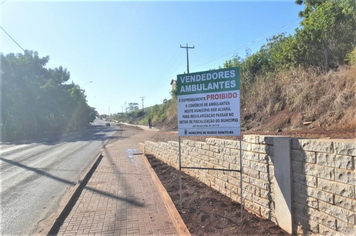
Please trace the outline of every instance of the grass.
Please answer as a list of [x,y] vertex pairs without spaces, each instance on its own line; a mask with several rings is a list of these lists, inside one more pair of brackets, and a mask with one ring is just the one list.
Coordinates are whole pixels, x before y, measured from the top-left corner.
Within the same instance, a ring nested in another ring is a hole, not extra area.
[[[311,68],[307,69],[297,68],[293,70],[279,72],[265,76],[257,76],[255,81],[248,91],[241,90],[241,109],[242,127],[255,130],[271,130],[280,128],[287,129],[305,129],[302,122],[309,121],[313,121],[313,125],[306,128],[314,127],[317,123],[319,127],[340,126],[351,128],[356,128],[356,67],[342,66],[336,71],[325,72],[317,68]],[[177,128],[177,100],[173,93],[173,98],[165,103],[148,108],[146,108],[144,113],[137,111],[125,114],[117,118],[120,121],[143,124],[147,125],[149,116],[154,126],[161,126],[163,125],[170,126],[172,130]]]

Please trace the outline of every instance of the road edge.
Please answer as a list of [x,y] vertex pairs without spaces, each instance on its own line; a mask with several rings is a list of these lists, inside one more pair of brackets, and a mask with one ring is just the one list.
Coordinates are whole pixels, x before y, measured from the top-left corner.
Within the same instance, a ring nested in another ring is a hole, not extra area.
[[179,234],[180,235],[191,235],[180,215],[173,202],[165,188],[159,179],[156,173],[150,164],[145,155],[143,153],[142,158],[148,169],[152,178],[160,193],[161,198],[166,206],[171,217],[174,223]]
[[102,159],[103,155],[102,156],[103,149],[101,149],[93,160],[93,164],[90,165],[84,173],[79,179],[76,185],[72,187],[66,192],[62,198],[56,211],[38,223],[38,225],[32,234],[37,235],[55,235],[51,232],[57,227],[61,227],[60,221],[64,214],[69,214],[72,208],[79,197],[83,189],[89,180],[95,170],[100,163],[101,159]]

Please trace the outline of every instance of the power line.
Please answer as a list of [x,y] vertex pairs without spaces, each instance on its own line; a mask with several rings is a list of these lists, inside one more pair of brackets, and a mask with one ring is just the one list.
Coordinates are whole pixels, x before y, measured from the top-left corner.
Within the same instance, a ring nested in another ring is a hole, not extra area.
[[[162,72],[158,78],[157,83],[152,83],[150,87],[151,89],[154,85],[155,86],[158,84],[164,83],[164,80],[165,82],[167,76],[175,78],[175,75],[178,74],[177,70],[180,67],[184,60],[184,57],[182,60],[178,61],[177,60],[181,55],[184,52],[180,51],[178,55],[177,52],[179,51],[179,47],[178,50],[172,55],[174,55],[169,62],[164,68]],[[253,8],[260,0],[257,0],[254,2],[246,8],[244,13]],[[176,65],[175,69],[173,71],[172,68]],[[170,93],[171,92],[167,92],[168,96]],[[238,16],[241,17],[241,15]],[[178,72],[180,73],[182,73],[182,72]],[[208,63],[211,61],[207,62]]]
[[[0,28],[13,40],[25,53],[25,50],[12,38],[5,30],[1,25]],[[4,3],[4,2],[3,1],[3,3]]]
[[170,61],[166,66],[165,69],[164,69],[159,77],[160,78],[165,77],[165,76],[168,72],[171,67],[171,64],[174,64],[178,57],[181,55],[182,51],[181,52],[179,48],[177,48],[177,50],[173,55],[173,56]]
[[6,1],[7,0],[4,0],[0,5],[4,4]]
[[174,70],[173,72],[175,73],[172,73],[176,75],[177,73],[176,72],[179,67],[180,67],[184,60],[184,58],[183,58],[178,65]]
[[155,81],[157,82],[153,83],[150,83],[149,87],[146,89],[149,90],[155,89],[157,88],[157,84],[165,84],[165,82],[168,76],[170,79],[171,72],[174,65],[176,65],[176,62],[183,52],[179,49],[181,48],[177,48],[177,49],[171,58],[170,61],[164,68],[160,74]]
[[247,43],[247,44],[244,45],[225,54],[216,58],[203,63],[192,68],[196,68],[204,65],[219,59],[228,55],[245,47],[253,43],[255,43],[259,41],[265,37],[269,35],[273,32],[275,31],[283,28],[298,20],[300,20],[300,18],[298,18],[282,26],[275,30],[271,31],[268,33],[259,38]]
[[[261,37],[249,42],[243,46],[242,46],[227,53],[221,56],[214,59],[208,61],[192,68],[196,68],[204,65],[224,57],[251,44],[261,41],[264,38],[277,30],[281,29],[293,23],[298,20],[300,20],[300,18],[298,18],[274,30],[269,32],[269,33],[262,36]],[[173,65],[176,64],[177,59],[180,57],[181,53],[173,60],[172,60],[174,57],[171,59],[163,71],[161,75],[161,81],[166,79],[165,78],[167,74],[170,74],[170,69],[167,67],[171,67],[171,63],[173,67]],[[257,0],[248,7],[243,13],[245,13],[250,10],[254,8],[254,6],[261,0]],[[172,72],[172,74],[179,74],[176,72],[183,62],[185,58],[183,58]],[[189,74],[189,66],[188,51],[187,54],[187,71]],[[157,83],[156,83],[152,83],[152,86],[157,85]],[[188,44],[186,44],[186,47],[182,47],[180,48],[184,48],[188,47]],[[191,47],[194,48],[194,47],[195,46]],[[159,84],[161,84],[162,83],[158,83]],[[169,94],[169,92],[166,93]]]

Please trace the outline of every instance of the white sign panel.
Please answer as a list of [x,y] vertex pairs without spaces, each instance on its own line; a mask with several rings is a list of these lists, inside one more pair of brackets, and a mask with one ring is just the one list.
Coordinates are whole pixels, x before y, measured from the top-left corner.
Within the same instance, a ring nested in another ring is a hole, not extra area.
[[240,100],[239,77],[239,68],[228,68],[230,69],[215,70],[189,74],[177,75],[177,82],[178,120],[178,132],[179,136],[233,136],[240,135]]

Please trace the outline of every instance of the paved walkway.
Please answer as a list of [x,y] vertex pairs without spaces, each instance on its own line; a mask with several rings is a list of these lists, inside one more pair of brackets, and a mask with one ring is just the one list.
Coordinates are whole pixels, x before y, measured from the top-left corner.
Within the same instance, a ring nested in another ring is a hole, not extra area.
[[156,131],[139,131],[139,133],[130,138],[125,128],[121,136],[118,141],[108,145],[104,150],[102,159],[99,165],[81,194],[75,205],[59,230],[58,235],[190,235],[179,215],[174,213],[177,209],[171,209],[172,203],[167,203],[167,198],[162,196],[162,190],[152,174],[152,169],[148,166],[147,162],[142,155],[131,155],[126,151],[129,149],[136,149],[139,142],[144,140],[153,135]]

